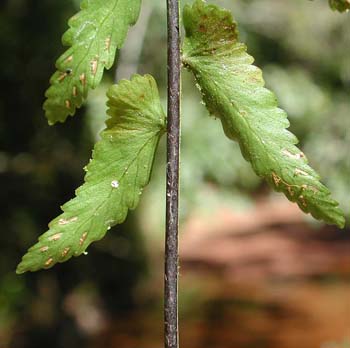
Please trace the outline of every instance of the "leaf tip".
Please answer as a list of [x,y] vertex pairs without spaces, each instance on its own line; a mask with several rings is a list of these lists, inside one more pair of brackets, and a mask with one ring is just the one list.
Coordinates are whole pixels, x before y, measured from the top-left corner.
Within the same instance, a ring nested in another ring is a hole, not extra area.
[[335,222],[335,224],[338,228],[343,229],[345,228],[346,223],[345,216],[341,213]]
[[27,272],[28,271],[26,267],[23,263],[23,261],[19,263],[16,269],[16,273],[17,275],[21,275]]

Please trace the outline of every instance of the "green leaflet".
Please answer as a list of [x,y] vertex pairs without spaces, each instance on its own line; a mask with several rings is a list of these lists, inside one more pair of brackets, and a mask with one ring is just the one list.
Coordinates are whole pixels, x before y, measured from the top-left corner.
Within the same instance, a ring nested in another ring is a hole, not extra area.
[[123,80],[117,85],[112,86],[108,93],[109,118],[106,123],[107,127],[101,134],[101,140],[95,146],[92,159],[86,169],[85,183],[76,192],[76,197],[68,202],[62,207],[63,213],[49,224],[49,230],[40,237],[38,243],[33,246],[23,258],[17,269],[17,274],[51,267],[58,262],[63,262],[74,256],[82,254],[91,243],[102,238],[110,227],[123,222],[129,209],[133,209],[137,206],[141,192],[149,181],[156,148],[161,136],[165,131],[165,117],[160,102],[156,83],[152,77],[148,75],[142,77],[136,74],[131,81]]
[[334,10],[339,10],[337,11],[342,12],[349,11],[350,9],[350,0],[329,0],[330,7]]
[[81,11],[69,20],[70,29],[62,37],[63,44],[71,47],[56,61],[56,71],[50,80],[51,86],[46,93],[47,99],[43,106],[48,120],[51,125],[57,122],[64,122],[68,115],[74,115],[76,108],[79,108],[87,97],[89,88],[95,88],[102,79],[104,68],[109,69],[113,65],[117,49],[121,48],[126,36],[128,28],[136,22],[140,11],[141,0],[83,0],[81,4]]
[[210,113],[221,119],[226,134],[229,138],[238,141],[244,157],[251,163],[254,170],[259,176],[267,180],[277,191],[284,192],[288,199],[297,203],[304,212],[310,213],[317,219],[321,219],[328,223],[343,227],[345,223],[344,215],[338,207],[338,203],[330,198],[330,192],[324,185],[319,182],[319,177],[312,168],[308,166],[306,156],[295,146],[297,138],[286,129],[289,125],[286,113],[277,107],[277,102],[274,94],[265,88],[261,71],[253,65],[253,58],[246,53],[246,46],[238,41],[237,27],[230,13],[213,5],[206,5],[204,1],[198,0],[191,6],[186,6],[184,10],[184,21],[186,36],[183,47],[183,64],[193,72],[201,90],[204,101]]

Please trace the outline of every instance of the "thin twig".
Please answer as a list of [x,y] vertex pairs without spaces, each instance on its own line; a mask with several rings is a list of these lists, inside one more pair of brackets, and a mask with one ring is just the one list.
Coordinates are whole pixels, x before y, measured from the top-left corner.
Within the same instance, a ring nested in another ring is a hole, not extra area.
[[179,16],[179,0],[167,0],[168,40],[168,126],[167,143],[167,182],[166,205],[166,233],[165,256],[165,300],[164,309],[165,331],[165,348],[179,348],[178,317],[178,199],[179,177],[179,153],[180,131],[180,72],[181,68],[180,57]]

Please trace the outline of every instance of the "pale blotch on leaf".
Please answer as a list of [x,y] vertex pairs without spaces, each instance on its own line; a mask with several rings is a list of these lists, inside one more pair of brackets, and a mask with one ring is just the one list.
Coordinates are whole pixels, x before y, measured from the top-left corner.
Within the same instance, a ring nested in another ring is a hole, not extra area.
[[79,244],[82,245],[83,245],[83,244],[85,241],[88,234],[87,232],[84,232],[79,241]]
[[111,182],[111,186],[114,188],[118,188],[119,186],[119,181],[115,180],[114,180]]
[[50,258],[45,262],[45,266],[48,267],[53,263],[53,258]]
[[55,234],[47,239],[50,241],[55,241],[59,240],[62,236],[62,233],[58,233],[56,234]]
[[94,75],[96,75],[98,64],[98,57],[96,57],[96,58],[92,60],[90,64],[91,64],[91,73]]
[[62,257],[68,256],[67,255],[68,253],[70,249],[71,248],[67,247],[63,249],[62,253]]
[[59,220],[58,224],[61,225],[66,225],[72,222],[76,222],[78,219],[78,217],[74,217],[70,219],[63,219],[63,218]]

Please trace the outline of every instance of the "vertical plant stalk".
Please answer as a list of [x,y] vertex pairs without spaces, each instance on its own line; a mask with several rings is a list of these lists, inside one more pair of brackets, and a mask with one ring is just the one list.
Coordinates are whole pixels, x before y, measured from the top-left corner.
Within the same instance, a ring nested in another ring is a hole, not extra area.
[[165,250],[164,311],[165,333],[165,348],[179,348],[178,319],[178,218],[179,176],[179,153],[180,131],[180,72],[181,68],[180,53],[179,20],[179,0],[167,0],[168,45],[168,110],[167,127],[168,131],[167,136],[167,178],[166,201],[166,235]]

